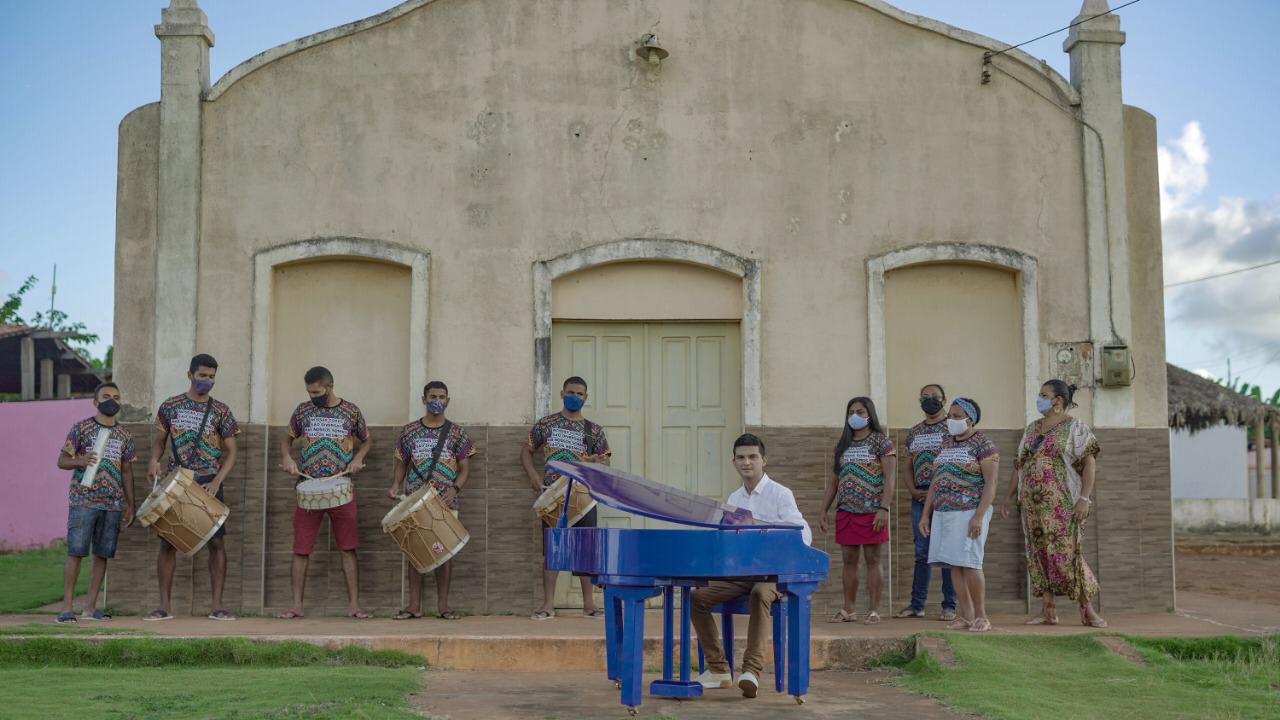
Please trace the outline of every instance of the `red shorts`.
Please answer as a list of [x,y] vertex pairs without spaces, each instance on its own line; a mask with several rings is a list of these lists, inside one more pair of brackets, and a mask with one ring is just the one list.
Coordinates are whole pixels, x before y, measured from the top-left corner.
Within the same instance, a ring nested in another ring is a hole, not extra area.
[[338,507],[321,510],[308,510],[295,506],[293,522],[294,535],[293,548],[294,554],[307,556],[313,552],[324,515],[329,515],[334,542],[339,550],[356,550],[359,545],[359,532],[356,500],[351,501]]
[[873,530],[873,524],[877,513],[853,513],[838,509],[836,517],[836,542],[841,545],[878,545],[889,542],[888,516],[885,514],[886,525],[878,532]]

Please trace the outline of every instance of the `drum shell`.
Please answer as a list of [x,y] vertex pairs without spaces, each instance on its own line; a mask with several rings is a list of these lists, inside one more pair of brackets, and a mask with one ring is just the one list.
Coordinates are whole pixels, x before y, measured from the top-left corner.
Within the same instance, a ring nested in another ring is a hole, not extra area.
[[[553,527],[558,523],[560,512],[564,503],[565,487],[569,480],[562,477],[544,490],[532,507],[547,525]],[[583,519],[597,504],[583,483],[575,482],[570,497],[570,505],[568,515],[568,525],[572,526]]]
[[461,550],[469,540],[469,533],[432,487],[428,486],[398,503],[384,518],[382,524],[384,532],[390,535],[417,571],[423,573],[433,570],[449,560]]
[[179,466],[163,479],[141,504],[137,513],[137,519],[142,526],[152,528],[157,534],[185,556],[193,556],[213,537],[230,515],[228,507],[195,482],[192,471]]
[[295,488],[298,507],[307,510],[323,510],[339,507],[348,503],[354,499],[354,486],[348,478],[341,476],[310,479],[299,483]]

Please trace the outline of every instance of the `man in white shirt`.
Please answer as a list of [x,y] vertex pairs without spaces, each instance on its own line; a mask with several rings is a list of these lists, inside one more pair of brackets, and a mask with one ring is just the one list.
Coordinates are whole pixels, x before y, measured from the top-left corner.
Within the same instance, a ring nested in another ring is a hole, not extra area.
[[[765,656],[765,645],[770,641],[771,605],[781,597],[774,582],[712,581],[705,587],[697,588],[692,591],[691,613],[692,623],[702,645],[707,669],[697,679],[706,689],[729,688],[732,684],[731,666],[725,657],[715,622],[709,610],[713,607],[749,594],[750,614],[748,640],[738,685],[746,698],[756,697]],[[772,480],[764,471],[767,460],[763,441],[751,434],[745,434],[734,440],[733,463],[744,485],[729,496],[728,505],[751,511],[755,519],[772,524],[792,524],[801,526],[804,544],[811,544],[812,536],[810,528],[797,507],[792,491]]]

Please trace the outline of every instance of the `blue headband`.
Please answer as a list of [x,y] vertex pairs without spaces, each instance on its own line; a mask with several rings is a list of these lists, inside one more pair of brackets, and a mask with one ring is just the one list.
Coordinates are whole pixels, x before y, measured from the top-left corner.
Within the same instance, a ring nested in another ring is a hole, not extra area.
[[952,404],[961,407],[961,408],[969,418],[972,421],[976,424],[977,420],[977,411],[974,404],[963,398],[955,398]]

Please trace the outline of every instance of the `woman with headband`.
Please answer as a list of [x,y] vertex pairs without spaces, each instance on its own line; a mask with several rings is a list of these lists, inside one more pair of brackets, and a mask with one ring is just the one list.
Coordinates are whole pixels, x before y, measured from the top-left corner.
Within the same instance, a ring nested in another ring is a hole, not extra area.
[[973,399],[957,397],[951,404],[947,422],[948,433],[933,461],[933,476],[919,525],[921,534],[930,538],[929,563],[951,570],[958,603],[958,616],[948,629],[987,632],[992,627],[985,610],[985,580],[982,569],[985,547],[996,489],[1000,457],[997,448],[976,427],[981,417],[980,407]]

